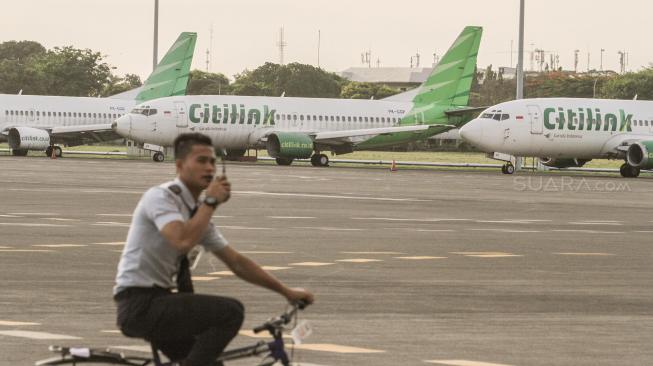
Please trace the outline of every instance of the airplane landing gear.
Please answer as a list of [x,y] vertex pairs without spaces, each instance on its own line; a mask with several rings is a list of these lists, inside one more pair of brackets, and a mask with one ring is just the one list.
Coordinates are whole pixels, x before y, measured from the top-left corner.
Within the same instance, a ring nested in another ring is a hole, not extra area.
[[316,167],[325,167],[329,166],[329,159],[327,155],[323,154],[314,154],[311,158],[311,164]]
[[56,146],[52,145],[54,146],[50,146],[45,150],[45,154],[47,157],[51,157],[52,156],[53,148],[54,150],[55,156],[58,158],[62,157],[62,150],[60,146]]
[[509,162],[502,166],[501,170],[503,174],[507,174],[509,175],[514,174],[515,170],[515,168],[513,164]]
[[153,161],[158,162],[163,162],[165,158],[165,155],[161,152],[155,152],[153,156]]
[[15,156],[27,156],[28,152],[28,150],[26,149],[12,149],[12,155]]
[[637,168],[630,165],[626,163],[625,163],[621,165],[620,169],[620,173],[622,177],[629,178],[635,178],[639,176],[640,172],[640,168]]
[[287,158],[277,157],[275,160],[278,165],[284,166],[288,166],[292,164],[293,160],[292,158]]

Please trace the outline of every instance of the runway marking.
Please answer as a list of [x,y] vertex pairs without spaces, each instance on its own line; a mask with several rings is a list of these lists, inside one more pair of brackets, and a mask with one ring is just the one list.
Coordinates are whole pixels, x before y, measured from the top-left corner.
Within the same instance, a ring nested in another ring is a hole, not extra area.
[[589,230],[585,230],[577,229],[579,230],[569,229],[557,229],[551,231],[556,232],[575,232],[582,233],[603,234],[624,234],[624,232],[620,231],[607,231]]
[[212,216],[212,218],[233,218],[234,216],[217,215],[216,215]]
[[89,245],[83,244],[41,244],[39,245],[32,245],[35,247],[39,247],[58,248],[77,247],[85,247]]
[[233,276],[235,275],[232,271],[224,270],[226,271],[221,271],[206,273],[209,275],[226,276]]
[[236,194],[255,195],[276,196],[286,197],[289,196],[296,197],[319,198],[337,199],[356,200],[388,201],[401,202],[432,202],[432,200],[405,198],[372,197],[358,196],[329,195],[323,194],[313,194],[291,193],[278,193],[274,192],[252,191],[231,191]]
[[0,217],[9,218],[22,218],[22,216],[14,215],[4,214],[0,214]]
[[130,351],[139,352],[150,353],[151,355],[152,349],[151,351],[151,346],[147,345],[138,346],[136,345],[126,345],[122,346],[118,345],[120,346],[111,346],[108,348],[113,349],[120,349]]
[[357,263],[362,263],[377,262],[381,262],[384,260],[376,259],[371,259],[359,258],[356,258],[352,259],[345,259],[335,260],[338,262]]
[[360,255],[367,254],[391,255],[397,255],[406,254],[402,252],[386,251],[342,251],[341,254],[356,254]]
[[623,223],[619,222],[613,222],[593,221],[581,221],[579,222],[569,222],[569,224],[574,225],[598,225],[617,226],[623,226]]
[[30,213],[15,213],[11,212],[13,213],[7,213],[10,215],[32,216],[60,216],[60,214],[58,213],[38,213],[34,212]]
[[245,254],[292,254],[295,252],[277,251],[240,251],[240,253]]
[[203,282],[211,281],[220,279],[217,277],[199,276],[192,276],[192,280],[194,281]]
[[96,216],[100,216],[115,217],[132,217],[132,214],[96,214]]
[[575,253],[569,252],[565,253],[552,253],[556,255],[576,256],[615,256],[615,254],[607,253],[583,253],[577,252]]
[[427,360],[423,362],[429,363],[445,365],[452,366],[509,366],[511,365],[483,362],[478,361],[462,360]]
[[320,262],[299,262],[297,263],[291,263],[288,265],[293,266],[315,266],[315,267],[319,266],[323,266],[332,265],[336,263]]
[[534,230],[519,230],[509,229],[505,229],[485,228],[487,229],[479,228],[475,228],[471,229],[466,229],[464,230],[473,231],[490,231],[495,232],[516,233],[539,233],[542,231]]
[[48,250],[44,249],[43,250],[39,249],[0,249],[0,252],[53,252],[52,250]]
[[0,223],[0,225],[8,226],[29,227],[71,227],[71,225],[59,224],[54,224],[34,223]]
[[[532,224],[536,221],[530,220],[477,220],[474,222],[481,223],[492,223],[511,224]],[[536,220],[539,221],[552,221],[550,220]]]
[[513,257],[521,257],[524,255],[517,255],[512,253],[500,252],[451,252],[451,254],[457,254],[462,255],[467,257],[490,258]]
[[374,217],[352,217],[353,220],[365,220],[388,221],[400,221],[400,222],[404,221],[413,222],[427,222],[431,223],[435,222],[458,221],[471,221],[471,219],[440,219],[438,218],[434,219],[400,218],[396,218]]
[[119,334],[121,334],[121,331],[119,330],[101,330],[101,333]]
[[266,216],[267,218],[274,219],[316,219],[316,217],[302,216]]
[[413,260],[422,260],[441,259],[445,259],[449,257],[433,256],[405,256],[403,257],[395,257],[396,259]]
[[649,231],[651,230],[647,231],[633,231],[636,233],[653,233],[653,231]]
[[11,330],[9,331],[0,331],[0,335],[33,339],[42,340],[69,340],[82,339],[79,337],[42,332],[26,331]]
[[453,232],[456,230],[448,229],[417,229],[414,231],[421,232]]
[[0,325],[3,326],[28,326],[41,325],[40,323],[30,322],[9,321],[6,320],[0,320]]
[[261,268],[268,271],[275,271],[280,270],[291,269],[291,267],[287,267],[271,266],[262,266]]
[[117,246],[121,246],[125,244],[125,241],[121,241],[119,242],[104,242],[92,243],[95,245],[104,245]]
[[42,218],[40,219],[47,220],[57,221],[70,222],[76,222],[83,221],[79,219],[75,219],[59,218]]
[[101,226],[120,227],[129,227],[130,225],[130,223],[111,222],[95,222],[97,223],[91,225],[96,226]]
[[345,346],[333,344],[301,344],[299,345],[294,345],[295,349],[327,352],[347,354],[360,354],[383,353],[387,351],[373,349]]
[[0,249],[10,249],[13,247],[5,246],[0,246]]
[[217,226],[221,229],[225,229],[242,230],[273,230],[273,228],[261,227],[255,227],[237,226]]
[[346,228],[326,227],[292,227],[292,229],[310,229],[326,231],[364,231],[367,229],[351,228]]

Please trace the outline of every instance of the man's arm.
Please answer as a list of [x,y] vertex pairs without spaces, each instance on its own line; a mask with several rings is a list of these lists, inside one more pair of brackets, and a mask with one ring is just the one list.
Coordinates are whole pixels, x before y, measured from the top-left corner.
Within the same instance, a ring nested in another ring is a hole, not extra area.
[[263,269],[253,261],[247,257],[241,254],[229,246],[217,251],[213,253],[225,263],[234,274],[246,281],[271,290],[280,294],[285,297],[288,301],[293,302],[303,300],[309,304],[313,302],[314,298],[313,294],[305,290],[297,288],[289,288],[268,272]]

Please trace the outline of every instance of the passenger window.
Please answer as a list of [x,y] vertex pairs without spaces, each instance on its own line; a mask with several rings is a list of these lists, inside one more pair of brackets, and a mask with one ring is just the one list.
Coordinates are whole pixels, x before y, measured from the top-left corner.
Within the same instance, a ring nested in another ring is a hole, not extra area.
[[321,114],[319,117],[319,121],[323,121],[323,117]]
[[364,121],[367,122],[368,122],[368,117],[364,117]]

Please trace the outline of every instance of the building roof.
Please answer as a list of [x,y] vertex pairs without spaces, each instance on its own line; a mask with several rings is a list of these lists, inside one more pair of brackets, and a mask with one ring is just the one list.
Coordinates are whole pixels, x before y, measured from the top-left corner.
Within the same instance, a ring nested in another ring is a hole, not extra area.
[[430,67],[409,68],[403,67],[378,67],[374,68],[362,67],[352,67],[340,72],[340,76],[352,81],[360,82],[381,83],[415,83],[419,84],[425,81],[433,69]]

